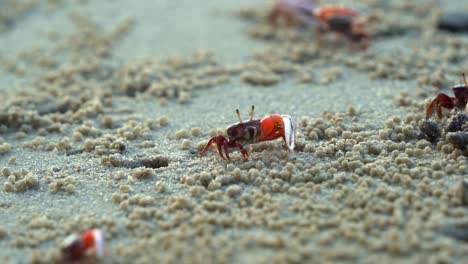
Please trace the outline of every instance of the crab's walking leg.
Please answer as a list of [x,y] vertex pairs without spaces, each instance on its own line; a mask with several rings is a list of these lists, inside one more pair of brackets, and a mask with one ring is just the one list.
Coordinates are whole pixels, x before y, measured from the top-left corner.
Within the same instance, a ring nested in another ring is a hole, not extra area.
[[234,142],[229,142],[229,147],[238,147],[240,152],[241,152],[242,155],[244,160],[247,160],[249,155],[247,151],[240,143]]
[[468,89],[468,84],[466,80],[465,73],[462,73],[463,82],[465,86],[466,89]]
[[238,146],[242,155],[244,160],[247,160],[249,156],[248,152],[247,152],[243,146],[239,144]]
[[212,137],[214,138],[211,138],[205,146],[200,154],[200,158],[204,156],[204,155],[212,145],[214,143],[216,139],[216,137]]
[[224,150],[227,158],[229,160],[231,160],[229,154],[229,149],[228,142],[224,142],[223,145]]
[[448,96],[448,95],[441,93],[440,92],[434,100],[433,98],[433,100],[429,106],[426,111],[426,119],[428,119],[432,114],[435,106],[437,113],[439,119],[442,119],[443,115],[442,114],[442,108],[453,109],[455,106],[453,98]]
[[225,158],[223,154],[223,148],[225,148],[225,138],[222,136],[218,136],[216,140],[217,147],[218,153],[222,159],[226,159]]
[[221,158],[224,159],[226,158],[223,155],[223,147],[226,151],[227,154],[226,140],[226,139],[224,136],[220,135],[221,136],[214,137],[210,139],[202,151],[200,155],[200,158],[207,152],[210,146],[215,143],[217,146],[217,151]]
[[248,152],[245,149],[240,143],[236,142],[232,142],[228,141],[230,142],[225,142],[224,146],[227,159],[230,160],[231,160],[229,156],[229,148],[233,148],[235,147],[239,148],[239,152],[240,151],[242,155],[244,160],[247,160],[249,155],[248,156]]
[[[210,147],[212,148],[213,152],[217,152],[222,159],[232,160],[231,159],[229,155],[229,149],[235,147],[239,148],[240,151],[245,161],[248,157],[248,153],[247,152],[241,144],[237,142],[232,142],[227,139],[224,136],[220,135],[210,139],[202,151],[200,155],[200,158],[207,152]],[[216,143],[216,148],[212,145]]]
[[321,48],[319,47],[323,46],[324,38],[324,36],[327,30],[325,26],[320,24],[315,30],[315,36],[317,48]]

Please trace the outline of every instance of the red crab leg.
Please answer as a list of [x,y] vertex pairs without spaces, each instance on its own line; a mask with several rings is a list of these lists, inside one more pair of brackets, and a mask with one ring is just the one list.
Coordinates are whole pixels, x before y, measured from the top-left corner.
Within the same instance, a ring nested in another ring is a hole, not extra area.
[[244,160],[247,160],[249,155],[247,151],[245,149],[241,144],[237,143],[236,145],[239,149],[242,155]]
[[[203,149],[200,155],[200,158],[207,152],[210,147],[212,147],[213,151],[218,153],[222,159],[225,159],[231,160],[229,154],[229,148],[238,147],[244,159],[244,160],[248,159],[248,153],[240,143],[230,141],[220,134],[219,136],[211,138]],[[213,144],[216,144],[216,148],[214,148]],[[226,156],[226,159],[225,157],[224,158],[223,151]]]
[[455,106],[454,102],[454,98],[448,96],[448,95],[441,93],[440,92],[434,100],[433,98],[433,100],[429,106],[426,111],[426,119],[428,119],[432,114],[434,110],[434,107],[436,107],[437,113],[439,119],[442,119],[443,115],[442,114],[442,108],[453,109]]
[[246,160],[247,160],[249,156],[248,152],[241,146],[240,149],[242,155],[245,161]]
[[223,145],[227,159],[230,160],[231,160],[229,155],[229,151],[228,148],[229,150],[228,142],[223,142]]
[[240,143],[234,142],[230,142],[230,141],[228,142],[224,142],[224,147],[227,159],[230,160],[231,160],[229,156],[229,148],[238,147],[242,155],[244,160],[247,160],[248,158],[248,153]]
[[[205,154],[213,143],[216,143],[218,151],[219,154],[220,152],[222,154],[220,146],[222,145],[218,143],[223,140],[219,137],[225,138],[221,136],[217,136],[210,139],[202,151],[200,155],[200,159]],[[220,155],[224,160],[224,157],[220,154]]]
[[209,148],[212,144],[214,140],[214,138],[211,138],[205,146],[200,154],[200,158],[207,152]]

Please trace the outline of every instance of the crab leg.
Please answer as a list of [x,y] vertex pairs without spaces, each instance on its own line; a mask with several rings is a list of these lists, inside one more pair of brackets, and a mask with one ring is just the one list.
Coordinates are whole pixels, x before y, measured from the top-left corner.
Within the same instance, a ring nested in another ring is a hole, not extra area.
[[220,155],[222,159],[226,159],[223,154],[223,147],[226,151],[226,155],[227,153],[226,144],[225,140],[227,140],[222,136],[217,136],[216,139],[216,146],[218,147],[218,151],[219,157]]
[[215,138],[211,138],[205,146],[200,154],[200,158],[204,156],[204,155],[208,150],[211,145],[212,147],[213,142],[217,139]]
[[[236,142],[232,142],[227,139],[224,136],[220,135],[210,139],[202,151],[200,155],[200,158],[207,152],[210,147],[212,147],[213,152],[217,152],[222,159],[232,160],[231,159],[229,155],[229,148],[231,148],[238,147],[245,161],[249,157],[248,153],[245,149],[240,143]],[[216,143],[216,148],[212,145]]]
[[229,147],[238,147],[240,152],[241,152],[242,155],[244,160],[247,160],[249,155],[248,156],[248,152],[245,149],[240,143],[234,142],[229,142]]
[[245,150],[243,146],[239,144],[238,146],[242,155],[245,161],[246,160],[247,160],[249,156],[248,152]]
[[221,136],[214,137],[210,139],[202,151],[200,155],[200,158],[208,151],[209,147],[216,143],[217,147],[218,154],[220,155],[222,159],[225,159],[222,153],[222,145],[224,145],[225,138],[224,137],[220,135]]
[[443,115],[442,114],[442,108],[452,109],[456,106],[455,105],[452,98],[443,93],[439,93],[435,99],[434,99],[428,107],[426,111],[426,119],[428,119],[432,114],[434,110],[434,106],[436,108],[438,117],[440,119],[442,119]]
[[228,142],[224,142],[223,145],[224,150],[227,158],[229,160],[231,160],[229,154],[229,149]]

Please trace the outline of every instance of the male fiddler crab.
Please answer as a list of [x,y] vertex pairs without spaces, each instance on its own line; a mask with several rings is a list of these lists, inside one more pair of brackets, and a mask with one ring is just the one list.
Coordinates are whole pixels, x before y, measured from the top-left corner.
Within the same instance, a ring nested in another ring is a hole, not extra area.
[[318,36],[328,32],[333,32],[338,35],[346,38],[352,45],[365,49],[368,47],[369,37],[365,30],[365,20],[361,14],[361,13],[354,9],[350,8],[334,6],[323,6],[317,7],[311,2],[304,0],[277,0],[274,5],[269,14],[268,19],[271,24],[277,25],[279,21],[284,21],[287,25],[308,24],[314,20],[316,20],[320,23],[317,29]]
[[97,229],[93,229],[84,232],[81,234],[73,234],[69,236],[63,241],[61,249],[62,249],[62,255],[63,263],[67,263],[77,261],[84,260],[89,257],[93,257],[97,260],[101,259],[105,256],[104,239],[104,235],[103,231]]
[[437,115],[440,120],[443,116],[442,112],[442,108],[451,109],[456,107],[461,109],[465,108],[468,102],[468,84],[465,77],[465,73],[462,73],[463,83],[453,86],[452,89],[455,97],[451,97],[443,93],[439,93],[432,101],[429,105],[426,110],[426,119],[430,118],[435,110],[437,111]]
[[[294,150],[296,142],[296,127],[292,118],[288,115],[283,115],[273,114],[261,119],[254,119],[254,107],[252,104],[251,112],[249,120],[242,120],[238,108],[236,112],[239,122],[231,125],[227,129],[227,138],[221,135],[211,138],[203,149],[200,155],[200,159],[207,151],[211,147],[214,152],[218,152],[221,158],[230,160],[229,151],[230,148],[239,148],[244,160],[247,160],[249,155],[247,151],[243,146],[245,144],[257,143],[257,142],[274,140],[281,137],[284,141],[289,150]],[[212,145],[216,143],[217,149]],[[223,151],[226,157],[223,156]]]

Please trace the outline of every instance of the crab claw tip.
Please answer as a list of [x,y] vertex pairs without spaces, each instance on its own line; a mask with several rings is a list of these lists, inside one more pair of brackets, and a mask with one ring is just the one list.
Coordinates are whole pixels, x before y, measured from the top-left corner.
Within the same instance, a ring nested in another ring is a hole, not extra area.
[[292,118],[288,115],[282,115],[282,117],[284,128],[284,136],[285,142],[287,146],[290,150],[294,150],[296,141],[296,127],[294,122]]

